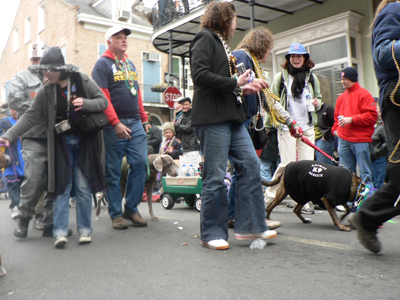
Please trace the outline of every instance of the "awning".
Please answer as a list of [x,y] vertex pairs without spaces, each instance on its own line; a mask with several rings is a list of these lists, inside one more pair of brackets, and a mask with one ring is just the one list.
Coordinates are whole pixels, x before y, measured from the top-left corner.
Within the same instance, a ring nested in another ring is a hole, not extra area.
[[[188,0],[189,11],[186,6],[186,11],[182,0],[179,11],[175,9],[173,0],[167,2],[168,7],[163,7],[159,8],[159,2],[164,0],[160,0],[155,5],[152,12],[154,31],[151,37],[151,41],[158,50],[165,53],[169,53],[171,46],[173,55],[188,57],[190,42],[199,30],[200,18],[203,14],[206,6],[209,0]],[[237,31],[246,31],[254,26],[267,25],[269,21],[287,15],[292,15],[297,11],[313,5],[322,5],[326,0],[234,0],[237,11]]]

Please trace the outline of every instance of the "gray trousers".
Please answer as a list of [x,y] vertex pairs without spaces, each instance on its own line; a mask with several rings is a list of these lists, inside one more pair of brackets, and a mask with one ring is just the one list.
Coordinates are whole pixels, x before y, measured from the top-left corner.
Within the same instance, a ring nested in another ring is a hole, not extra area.
[[[48,178],[47,167],[47,143],[46,139],[34,139],[24,138],[22,144],[23,154],[22,154],[25,164],[25,179],[21,186],[21,199],[19,207],[19,215],[30,220],[35,213],[35,208],[37,205],[41,196],[47,189]],[[46,214],[46,206],[44,209]]]

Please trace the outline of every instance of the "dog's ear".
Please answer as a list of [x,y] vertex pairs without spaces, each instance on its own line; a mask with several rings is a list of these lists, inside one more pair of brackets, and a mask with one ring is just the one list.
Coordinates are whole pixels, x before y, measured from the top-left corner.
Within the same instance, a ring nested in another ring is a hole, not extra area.
[[159,171],[159,173],[163,171],[163,159],[161,154],[160,156],[159,156],[153,161],[153,165],[157,171],[158,173]]

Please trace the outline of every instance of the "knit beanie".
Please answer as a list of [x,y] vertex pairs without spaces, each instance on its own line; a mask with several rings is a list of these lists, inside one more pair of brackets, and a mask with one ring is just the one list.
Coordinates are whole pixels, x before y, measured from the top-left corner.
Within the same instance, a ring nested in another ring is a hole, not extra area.
[[353,67],[348,67],[344,69],[343,69],[341,73],[341,77],[344,77],[348,79],[353,82],[357,82],[358,80],[358,74],[357,70]]
[[65,61],[63,56],[59,47],[52,47],[44,54],[40,61],[40,64],[45,65],[60,66],[65,65]]
[[175,129],[174,124],[173,124],[170,122],[165,122],[163,125],[163,131],[167,130],[168,129],[173,131],[173,132],[175,136]]

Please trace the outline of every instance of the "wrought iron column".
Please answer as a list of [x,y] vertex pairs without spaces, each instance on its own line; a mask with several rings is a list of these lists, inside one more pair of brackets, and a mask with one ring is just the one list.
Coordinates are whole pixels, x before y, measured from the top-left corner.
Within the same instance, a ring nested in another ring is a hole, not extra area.
[[173,68],[172,61],[172,32],[171,30],[167,33],[169,34],[168,37],[169,45],[168,62],[168,73],[172,74],[172,66]]
[[183,55],[181,56],[182,66],[182,77],[183,81],[182,79],[183,89],[183,97],[185,97],[186,92],[185,75],[185,56]]
[[252,30],[255,26],[254,10],[254,6],[255,0],[249,0],[250,16],[250,26]]

